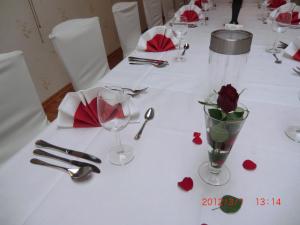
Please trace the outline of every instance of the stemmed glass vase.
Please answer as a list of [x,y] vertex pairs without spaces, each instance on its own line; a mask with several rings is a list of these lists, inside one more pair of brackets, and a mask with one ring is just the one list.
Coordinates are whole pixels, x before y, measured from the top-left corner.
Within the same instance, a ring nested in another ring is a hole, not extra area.
[[[199,167],[198,172],[202,180],[208,184],[216,186],[224,185],[229,181],[230,177],[230,171],[224,164],[228,156],[239,133],[242,128],[244,123],[248,116],[249,112],[245,106],[240,105],[239,107],[240,111],[232,113],[226,116],[232,117],[232,119],[223,120],[219,120],[212,116],[213,112],[215,108],[212,106],[205,105],[204,108],[206,127],[207,136],[207,140],[209,145],[208,155],[209,157],[209,161],[204,163]],[[235,119],[238,117],[240,119]]]
[[101,88],[98,93],[97,100],[97,110],[98,118],[103,128],[107,129],[106,130],[114,132],[116,136],[117,144],[110,149],[108,156],[110,162],[115,165],[124,165],[129,163],[134,157],[133,150],[130,146],[121,144],[121,141],[119,131],[125,128],[129,122],[131,117],[130,108],[130,96],[126,95],[123,91],[116,90],[112,90],[108,88]]
[[279,8],[277,9],[275,14],[274,17],[270,18],[272,19],[272,29],[275,33],[276,32],[275,40],[271,48],[266,49],[266,51],[273,54],[279,53],[282,51],[278,48],[277,48],[279,36],[279,34],[286,32],[289,27],[291,23],[292,17],[292,9],[289,7],[285,7],[287,8]]

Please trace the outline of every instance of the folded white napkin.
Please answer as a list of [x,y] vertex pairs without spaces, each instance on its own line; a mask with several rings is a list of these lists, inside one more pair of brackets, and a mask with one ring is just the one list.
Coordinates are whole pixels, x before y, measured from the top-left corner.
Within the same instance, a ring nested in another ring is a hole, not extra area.
[[235,25],[237,24],[225,24],[225,29],[228,30],[239,30],[243,29],[244,26],[240,24]]
[[298,37],[292,42],[288,45],[288,47],[284,50],[285,54],[289,56],[290,57],[295,60],[300,61],[300,36]]
[[[98,119],[97,110],[97,96],[99,92],[103,87],[98,87],[76,92],[71,92],[67,94],[61,103],[58,110],[58,127],[63,128],[72,128],[95,127],[100,127],[101,125]],[[139,113],[136,107],[130,99],[127,103],[129,107],[123,107],[119,110],[121,114],[126,115],[130,113],[124,109],[130,108],[131,121],[136,121],[139,115]],[[106,102],[109,104],[115,104],[112,102]]]
[[171,29],[169,29],[165,26],[155,26],[147,31],[140,37],[137,48],[140,50],[144,51],[155,52],[161,52],[176,49],[176,47],[179,43],[179,39],[175,37]]

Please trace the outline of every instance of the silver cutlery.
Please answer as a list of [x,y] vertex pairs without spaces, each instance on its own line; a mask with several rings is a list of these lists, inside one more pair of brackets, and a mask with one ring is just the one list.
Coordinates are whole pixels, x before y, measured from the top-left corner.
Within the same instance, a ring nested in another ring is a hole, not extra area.
[[92,171],[96,173],[100,173],[100,169],[94,165],[89,163],[83,162],[80,161],[67,159],[53,154],[47,152],[39,149],[36,149],[32,152],[37,155],[51,158],[59,160],[76,166],[82,167],[87,166],[91,167]]
[[123,91],[127,91],[131,92],[126,94],[131,94],[136,95],[140,94],[144,92],[148,89],[148,87],[140,89],[133,89],[124,87],[110,86],[105,86],[105,87],[110,89],[113,90],[118,91],[125,90]]
[[277,46],[279,48],[284,49],[288,47],[288,44],[281,41],[280,40]]
[[170,26],[177,25],[187,25],[189,29],[190,28],[194,28],[198,27],[198,25],[193,23],[178,22],[174,22],[170,23]]
[[98,158],[92,155],[82,152],[65,148],[57,146],[54,145],[47,142],[43,140],[37,140],[35,143],[36,146],[39,147],[51,149],[57,150],[64,153],[81,158],[92,161],[97,163],[101,163],[101,160]]
[[275,60],[274,62],[277,64],[281,64],[282,63],[281,59],[280,61],[276,54],[271,54],[274,56]]
[[88,166],[86,166],[78,168],[68,168],[56,165],[49,163],[46,162],[35,158],[34,158],[29,161],[33,164],[49,167],[54,168],[61,169],[65,171],[69,174],[72,179],[79,179],[84,177],[88,175],[92,172],[92,168]]
[[142,126],[134,138],[136,140],[140,139],[141,136],[144,128],[148,121],[154,118],[154,110],[153,108],[149,108],[146,112],[144,117],[145,119],[145,120]]
[[293,68],[293,71],[298,75],[300,75],[300,67],[295,67],[297,68]]
[[151,61],[147,62],[146,61],[144,62],[129,62],[129,64],[134,65],[151,65],[158,68],[162,68],[168,65],[169,64],[164,63],[160,63],[150,62]]
[[164,63],[168,64],[168,61],[162,60],[152,59],[148,58],[144,58],[129,56],[128,59],[130,62],[149,62],[160,63]]
[[185,43],[183,47],[184,49],[181,55],[184,56],[184,55],[187,49],[188,50],[190,46],[188,43]]

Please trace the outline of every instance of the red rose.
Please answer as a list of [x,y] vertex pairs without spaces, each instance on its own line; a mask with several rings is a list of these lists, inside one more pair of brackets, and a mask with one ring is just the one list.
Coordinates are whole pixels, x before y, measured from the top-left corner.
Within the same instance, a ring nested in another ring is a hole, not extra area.
[[229,84],[225,86],[222,86],[220,91],[218,93],[219,95],[217,100],[217,104],[223,111],[227,113],[235,110],[236,109],[239,96],[239,95],[234,87],[231,86],[231,84]]

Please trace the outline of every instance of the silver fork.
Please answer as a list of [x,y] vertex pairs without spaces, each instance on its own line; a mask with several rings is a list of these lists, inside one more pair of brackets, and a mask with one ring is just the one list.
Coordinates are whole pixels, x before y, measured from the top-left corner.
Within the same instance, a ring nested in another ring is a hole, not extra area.
[[150,61],[146,62],[145,60],[145,62],[131,61],[130,60],[129,64],[134,65],[145,65],[149,64],[147,65],[152,65],[158,68],[160,68],[164,67],[168,65],[167,63],[151,62]]
[[288,44],[281,41],[280,40],[277,46],[279,48],[283,49],[287,48]]
[[296,74],[300,75],[300,67],[295,67],[297,68],[293,68],[293,70]]

